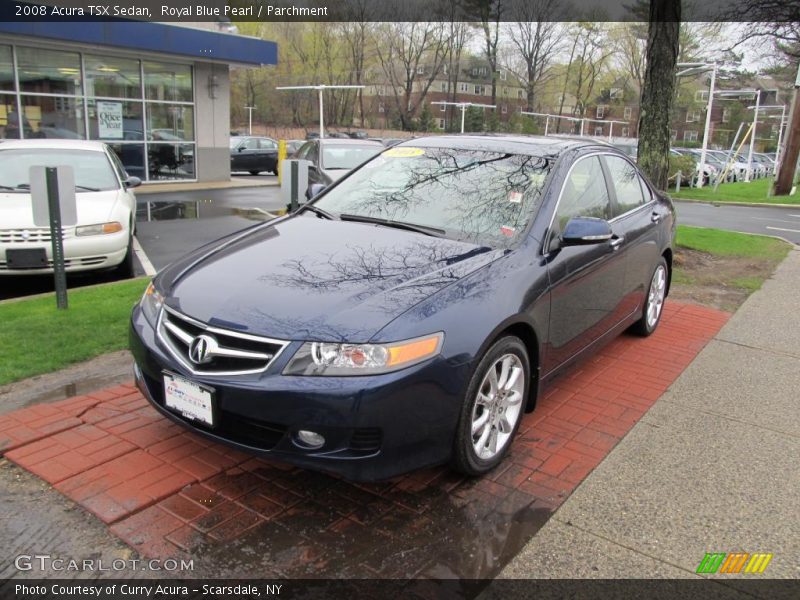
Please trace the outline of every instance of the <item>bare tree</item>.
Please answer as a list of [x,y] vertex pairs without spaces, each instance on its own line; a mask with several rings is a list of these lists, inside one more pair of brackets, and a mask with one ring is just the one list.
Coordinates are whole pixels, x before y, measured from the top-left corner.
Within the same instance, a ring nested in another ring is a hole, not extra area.
[[[473,28],[466,22],[458,20],[462,14],[461,9],[461,0],[445,0],[445,15],[447,19],[447,35],[448,43],[445,63],[447,73],[447,93],[450,101],[455,103],[461,71],[461,60],[464,49],[472,38]],[[454,123],[456,107],[448,105],[447,120],[448,125]]]
[[384,23],[378,30],[375,46],[377,56],[384,74],[391,87],[391,94],[404,129],[410,129],[413,118],[419,106],[423,104],[431,85],[440,72],[447,53],[448,42],[446,25],[439,23],[406,22],[404,23]]
[[506,12],[507,5],[509,0],[465,0],[465,6],[467,11],[474,16],[483,34],[483,53],[489,65],[492,77],[491,84],[491,104],[496,104],[498,53],[501,29],[501,23]]
[[516,60],[509,61],[508,69],[525,85],[527,106],[528,111],[535,110],[534,102],[537,86],[547,79],[554,59],[562,46],[561,27],[556,21],[559,16],[563,15],[563,5],[557,0],[513,0],[512,7],[514,17],[522,20],[508,24],[507,29],[511,44],[515,51]]
[[611,37],[619,65],[625,79],[633,83],[639,92],[642,88],[645,72],[645,56],[648,33],[648,23],[632,22],[630,23],[622,23],[612,29]]
[[593,96],[597,81],[614,50],[607,42],[605,23],[585,21],[578,23],[576,32],[577,44],[573,65],[571,65],[574,85],[573,89],[576,102],[573,111],[573,115],[581,117],[585,116],[586,106]]

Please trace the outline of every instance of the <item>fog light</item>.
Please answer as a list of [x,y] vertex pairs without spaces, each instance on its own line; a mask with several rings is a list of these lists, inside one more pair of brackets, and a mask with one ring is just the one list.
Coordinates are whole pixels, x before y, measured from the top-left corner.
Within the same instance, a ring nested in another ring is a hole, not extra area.
[[325,438],[318,433],[307,430],[298,430],[294,439],[299,446],[310,449],[317,449],[323,446],[325,442]]

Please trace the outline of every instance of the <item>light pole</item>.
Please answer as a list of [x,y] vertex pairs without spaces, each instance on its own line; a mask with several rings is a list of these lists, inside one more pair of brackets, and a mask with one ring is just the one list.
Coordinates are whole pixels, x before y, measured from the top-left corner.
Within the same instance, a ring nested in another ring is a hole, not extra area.
[[754,107],[753,130],[752,128],[748,157],[748,162],[745,181],[750,182],[752,178],[752,162],[755,142],[757,129],[758,116],[760,105],[760,99],[761,91],[760,89],[756,91],[756,103]]
[[335,85],[317,84],[319,85],[295,86],[282,86],[274,88],[277,90],[314,90],[318,91],[319,107],[319,135],[320,139],[324,139],[324,105],[323,92],[328,89],[362,89],[366,87],[365,85]]
[[[786,105],[766,105],[760,107],[760,111],[781,109],[780,124],[779,123],[778,137],[776,149],[776,155],[773,170],[773,175],[777,174],[778,163],[781,156],[781,148],[783,129],[786,113]],[[746,107],[750,110],[755,109],[755,105]],[[777,116],[769,118],[778,118]]]
[[247,109],[249,114],[248,119],[248,135],[252,135],[252,111],[257,107],[253,106],[246,106],[243,108]]
[[[678,67],[686,67],[684,70],[677,73],[676,77],[696,74],[710,70],[712,71],[709,91],[704,130],[700,159],[701,169],[704,169],[707,156],[707,151],[710,133],[713,102],[718,65],[715,61],[714,63],[678,63]],[[702,187],[704,177],[697,177],[696,187]]]
[[468,107],[496,108],[496,106],[494,105],[466,102],[433,101],[430,105],[450,105],[458,107],[461,109],[461,133],[464,133],[465,125],[465,114]]

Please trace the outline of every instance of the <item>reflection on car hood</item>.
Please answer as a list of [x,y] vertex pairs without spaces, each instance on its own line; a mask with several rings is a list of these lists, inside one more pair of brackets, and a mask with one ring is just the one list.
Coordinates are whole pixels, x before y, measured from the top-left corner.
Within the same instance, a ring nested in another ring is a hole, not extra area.
[[[76,192],[76,204],[78,225],[94,224],[107,222],[111,216],[112,210],[120,192],[115,190],[96,192]],[[36,227],[33,220],[31,195],[28,193],[0,192],[0,229],[23,229]]]
[[186,314],[211,325],[284,339],[365,342],[389,322],[419,302],[495,259],[504,253],[466,243],[368,224],[326,220],[304,215],[284,220],[269,227],[258,229],[216,252],[212,248],[198,263],[196,254],[176,262],[163,272],[161,285],[167,292],[167,304]]

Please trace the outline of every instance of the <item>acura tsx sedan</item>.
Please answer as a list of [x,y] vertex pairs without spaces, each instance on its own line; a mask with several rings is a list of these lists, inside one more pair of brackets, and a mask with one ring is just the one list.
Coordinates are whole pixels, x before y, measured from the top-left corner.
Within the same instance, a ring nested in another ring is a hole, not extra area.
[[607,144],[587,140],[509,136],[441,136],[415,139],[386,150],[350,173],[292,214],[253,227],[196,250],[158,273],[133,311],[130,337],[138,386],[153,405],[171,419],[207,437],[254,453],[360,480],[382,479],[428,465],[447,463],[467,475],[482,475],[496,466],[509,449],[524,412],[533,410],[542,387],[557,374],[625,329],[647,336],[657,328],[670,283],[675,217],[671,201],[651,185],[626,155]]

